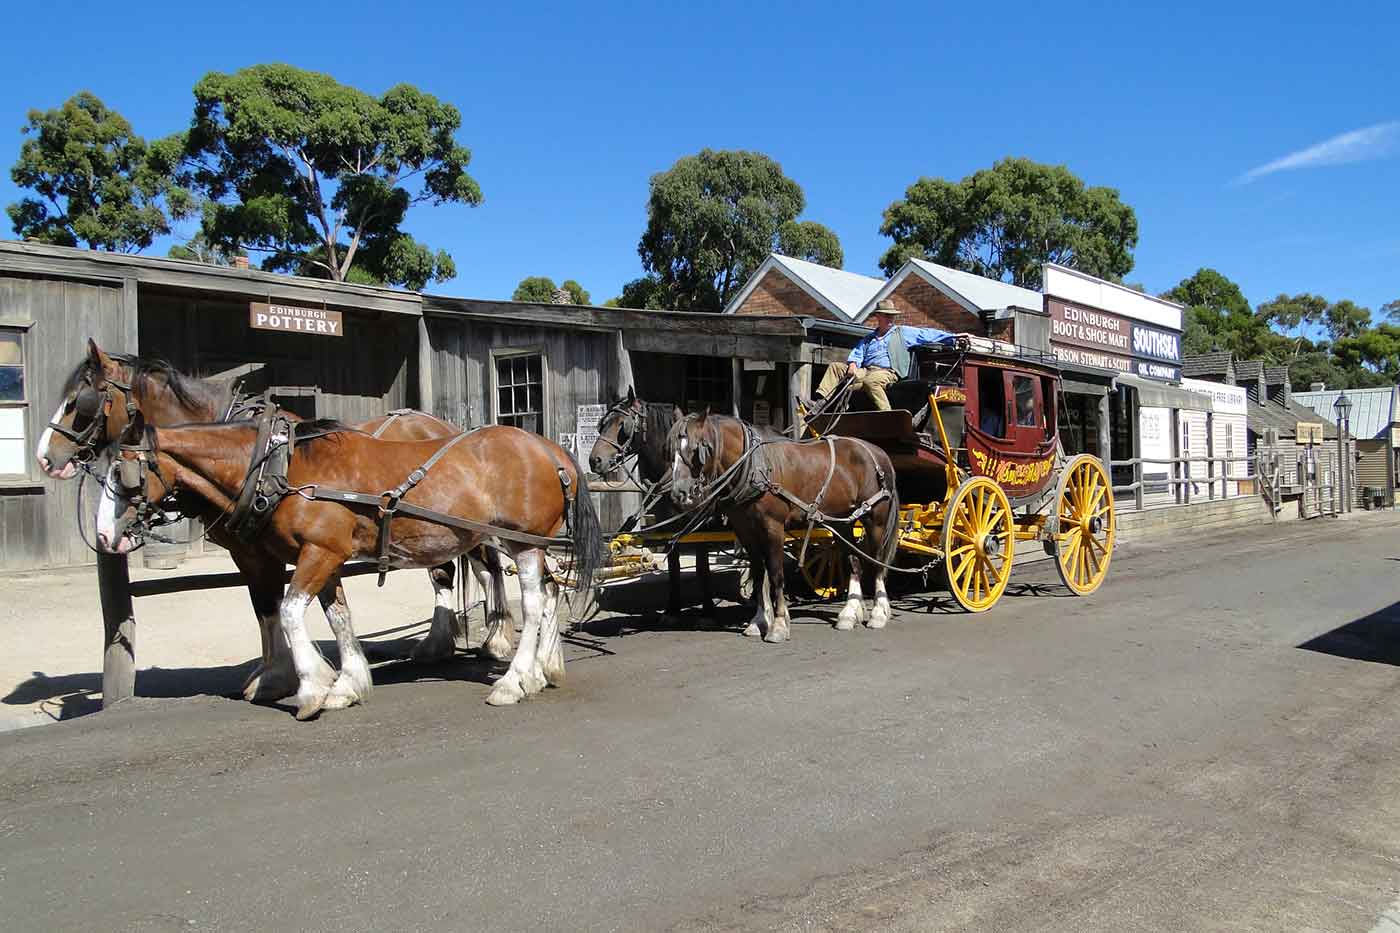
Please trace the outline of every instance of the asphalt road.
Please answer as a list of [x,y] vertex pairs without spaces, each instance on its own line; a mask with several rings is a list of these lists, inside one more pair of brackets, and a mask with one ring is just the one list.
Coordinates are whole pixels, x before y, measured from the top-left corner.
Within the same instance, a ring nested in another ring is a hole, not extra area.
[[802,611],[791,644],[771,647],[724,630],[659,630],[640,618],[600,623],[572,644],[568,686],[513,709],[485,707],[489,671],[466,659],[425,672],[402,664],[378,667],[372,704],[298,725],[285,710],[214,698],[139,700],[94,717],[0,736],[0,926],[7,930],[379,929],[1370,930],[1396,900],[1400,870],[1400,516],[1382,515],[1121,551],[1104,588],[1089,600],[1066,596],[1044,563],[1019,572],[998,610],[976,618],[908,599],[889,630],[839,633]]

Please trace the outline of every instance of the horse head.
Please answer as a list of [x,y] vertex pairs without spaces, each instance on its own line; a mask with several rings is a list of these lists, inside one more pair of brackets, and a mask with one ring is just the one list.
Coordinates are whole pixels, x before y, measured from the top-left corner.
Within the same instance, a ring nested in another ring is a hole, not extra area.
[[120,436],[120,445],[108,468],[97,511],[96,549],[105,553],[126,554],[136,549],[142,542],[154,519],[160,519],[161,512],[156,506],[174,492],[172,485],[160,468],[154,432],[148,429],[143,415],[136,411]]
[[590,452],[589,461],[590,471],[600,476],[605,476],[617,470],[628,457],[639,454],[646,437],[646,414],[644,404],[637,398],[633,389],[629,387],[627,395],[612,405],[598,423],[598,436]]
[[131,372],[125,363],[108,355],[89,338],[88,354],[72,373],[64,387],[62,400],[51,421],[41,436],[36,451],[36,458],[46,474],[57,479],[69,479],[76,475],[79,463],[92,460],[102,448],[118,437],[127,426],[131,407]]
[[683,508],[693,508],[704,496],[708,486],[722,469],[717,452],[721,447],[721,435],[719,426],[707,407],[703,413],[686,416],[678,407],[674,409],[674,422],[667,442],[673,456],[671,496],[674,502]]

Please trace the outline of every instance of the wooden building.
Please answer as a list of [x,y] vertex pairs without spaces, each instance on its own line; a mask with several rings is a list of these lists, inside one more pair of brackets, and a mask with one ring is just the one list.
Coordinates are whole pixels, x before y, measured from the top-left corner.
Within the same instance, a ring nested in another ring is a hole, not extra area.
[[[1397,450],[1400,446],[1400,389],[1392,386],[1346,389],[1345,394],[1352,404],[1348,424],[1350,438],[1355,450],[1355,476],[1354,505],[1373,508],[1378,502],[1393,506],[1395,502],[1397,462]],[[1315,384],[1311,391],[1291,393],[1293,400],[1323,418],[1336,419],[1335,404],[1343,392]]]
[[[38,438],[59,404],[61,386],[82,358],[89,335],[109,350],[165,358],[181,370],[207,379],[243,378],[250,389],[269,389],[280,404],[307,417],[333,417],[354,423],[402,406],[425,409],[465,428],[494,423],[516,425],[557,439],[588,438],[596,428],[594,413],[632,387],[642,399],[722,411],[782,429],[792,425],[794,391],[805,389],[811,367],[843,357],[865,329],[822,316],[763,315],[719,316],[452,298],[172,260],[0,241],[0,570],[21,570],[91,562],[92,556],[75,532],[77,484],[43,477],[33,457]],[[628,502],[612,498],[604,509],[604,526],[619,519]]]

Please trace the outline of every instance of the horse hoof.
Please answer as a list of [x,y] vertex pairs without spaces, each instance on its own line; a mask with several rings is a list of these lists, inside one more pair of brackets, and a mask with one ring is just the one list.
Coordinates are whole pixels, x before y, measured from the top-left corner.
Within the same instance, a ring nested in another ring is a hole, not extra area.
[[773,629],[762,638],[766,643],[777,644],[789,640],[789,634],[785,631]]
[[455,643],[445,645],[429,637],[419,641],[410,652],[409,661],[416,663],[436,663],[449,659],[455,651]]
[[514,649],[509,640],[504,638],[489,640],[479,647],[479,654],[496,661],[507,661],[512,657]]
[[856,624],[856,620],[853,616],[843,612],[838,617],[834,626],[837,631],[850,631],[854,629]]
[[515,705],[525,698],[525,693],[520,684],[518,676],[513,670],[499,679],[487,698],[486,703],[493,706],[502,706]]
[[887,626],[888,618],[885,614],[881,613],[877,610],[871,614],[870,618],[866,623],[866,627],[870,629],[882,629]]
[[748,637],[756,636],[761,634],[761,630],[757,624],[752,622],[742,631],[743,636]]
[[300,701],[294,717],[299,721],[307,721],[316,717],[326,706],[328,694],[318,692],[315,696]]

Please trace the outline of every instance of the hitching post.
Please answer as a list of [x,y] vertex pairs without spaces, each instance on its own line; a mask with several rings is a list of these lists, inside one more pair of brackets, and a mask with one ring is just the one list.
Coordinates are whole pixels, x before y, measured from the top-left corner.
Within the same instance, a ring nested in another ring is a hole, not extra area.
[[104,637],[102,703],[104,709],[134,695],[135,668],[134,659],[135,619],[130,587],[127,555],[98,553],[97,558],[98,584],[104,624]]

